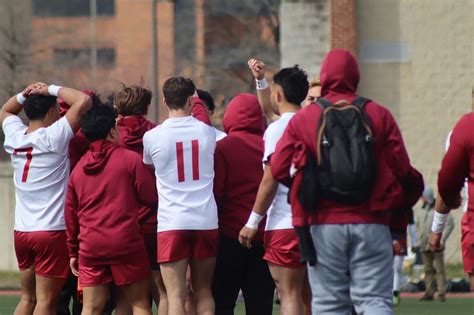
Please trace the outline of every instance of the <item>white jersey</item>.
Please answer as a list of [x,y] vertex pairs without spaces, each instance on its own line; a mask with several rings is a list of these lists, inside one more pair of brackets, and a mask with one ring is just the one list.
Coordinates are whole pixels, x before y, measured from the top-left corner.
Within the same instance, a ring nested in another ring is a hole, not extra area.
[[214,167],[214,153],[216,145],[215,134],[211,127],[190,116],[177,118],[169,118],[160,125],[145,133],[143,141],[144,147],[144,164],[154,164],[159,197],[158,216],[158,232],[173,230],[206,230],[218,228],[217,208],[213,193]]
[[[271,230],[288,229],[293,228],[291,207],[287,200],[287,195],[289,190],[286,186],[279,184],[276,194],[268,212],[265,230]],[[280,118],[269,125],[264,135],[264,142],[265,148],[263,162],[267,162],[270,156],[275,152],[276,146],[283,134],[290,120],[294,115],[296,113],[283,113]]]
[[225,138],[227,135],[226,133],[214,127],[213,128],[215,135],[216,141],[219,141]]
[[70,169],[68,154],[68,145],[74,134],[65,116],[46,128],[41,128],[31,133],[26,133],[27,128],[18,116],[10,116],[3,121],[3,129],[5,136],[4,148],[10,156],[14,172],[14,182],[16,189],[15,230],[23,232],[65,230],[64,207]]

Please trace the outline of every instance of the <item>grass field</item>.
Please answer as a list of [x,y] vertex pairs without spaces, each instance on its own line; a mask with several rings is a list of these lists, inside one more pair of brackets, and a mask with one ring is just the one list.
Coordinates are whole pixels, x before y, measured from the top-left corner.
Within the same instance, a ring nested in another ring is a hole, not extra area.
[[[437,301],[431,302],[419,302],[417,298],[402,298],[402,302],[399,306],[395,308],[395,315],[474,315],[474,299],[470,298],[450,298],[448,294],[448,301],[443,303]],[[0,289],[18,289],[19,281],[17,272],[0,272]],[[8,315],[13,314],[13,311],[19,299],[19,296],[2,296],[0,293],[0,315]],[[448,278],[463,277],[462,265],[457,264],[447,266],[447,270]],[[235,315],[245,315],[244,303],[240,301],[236,308]],[[274,305],[274,314],[279,314],[279,305]],[[408,270],[404,271],[408,274]]]
[[[414,298],[404,298],[399,306],[395,308],[395,315],[474,315],[474,300],[466,298],[448,298],[447,302],[443,303],[437,301],[431,302],[420,302]],[[15,306],[19,298],[15,296],[0,296],[0,315],[8,315],[12,314]],[[243,302],[240,302],[237,306],[235,315],[243,315],[245,314]],[[279,307],[275,305],[274,310],[274,314],[279,314]]]

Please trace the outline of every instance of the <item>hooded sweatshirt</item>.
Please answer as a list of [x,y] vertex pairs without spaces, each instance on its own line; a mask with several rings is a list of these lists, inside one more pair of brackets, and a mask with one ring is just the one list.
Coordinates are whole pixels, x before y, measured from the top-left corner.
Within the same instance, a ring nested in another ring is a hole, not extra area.
[[[392,224],[391,220],[398,220],[405,217],[401,215],[391,215],[392,209],[409,209],[418,199],[423,189],[423,181],[421,176],[410,164],[409,158],[398,126],[388,109],[370,100],[365,106],[365,111],[372,123],[372,129],[376,140],[374,148],[377,166],[377,173],[370,198],[365,202],[355,205],[347,205],[319,198],[316,208],[309,212],[303,209],[295,197],[302,179],[302,171],[299,171],[294,179],[291,198],[294,226],[304,226],[310,224],[352,224],[365,223]],[[322,111],[317,104],[311,104],[298,112],[289,123],[271,159],[273,177],[287,185],[291,184],[290,169],[292,165],[298,169],[302,169],[306,162],[306,154],[307,150],[316,156],[316,137],[319,119]],[[356,91],[359,81],[359,70],[355,59],[349,52],[342,50],[331,50],[323,61],[320,75],[322,87],[322,96],[333,103],[343,100],[353,102],[357,97]]]
[[120,115],[117,121],[117,128],[119,132],[119,136],[121,144],[126,148],[138,153],[143,156],[143,135],[148,131],[156,127],[156,124],[148,120],[142,116],[122,116]]
[[[219,226],[220,233],[237,240],[241,229],[246,223],[255,201],[259,185],[263,175],[262,161],[264,150],[263,138],[264,126],[263,114],[256,96],[249,94],[239,94],[232,99],[224,113],[223,124],[225,131],[228,135],[217,143],[215,154],[215,167],[214,194],[218,208]],[[265,223],[261,221],[255,240],[262,241]]]
[[138,154],[105,140],[98,140],[91,143],[89,150],[79,162],[71,175],[68,187],[65,209],[65,216],[67,231],[67,242],[70,257],[79,257],[79,263],[91,265],[128,263],[140,255],[146,255],[145,246],[139,223],[139,213],[141,208],[157,208],[157,196],[154,179]]
[[[117,123],[117,129],[119,133],[120,144],[125,148],[133,151],[143,156],[143,135],[148,131],[156,127],[156,124],[148,120],[142,116],[119,116]],[[146,233],[151,233],[155,234],[157,229],[157,207],[153,208],[141,208],[139,216],[143,231]],[[155,178],[154,173],[150,168],[149,170],[154,179]]]
[[458,208],[461,202],[461,198],[460,193],[467,179],[467,189],[468,197],[467,212],[474,212],[474,140],[472,136],[474,129],[474,113],[468,113],[461,118],[455,126],[451,135],[449,147],[443,159],[441,167],[438,176],[438,190],[440,195],[447,206],[453,209]]

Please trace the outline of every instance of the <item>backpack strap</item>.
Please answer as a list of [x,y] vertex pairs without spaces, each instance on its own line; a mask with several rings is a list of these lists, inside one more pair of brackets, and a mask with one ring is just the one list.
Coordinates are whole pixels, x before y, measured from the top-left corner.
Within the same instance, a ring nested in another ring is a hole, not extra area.
[[353,105],[361,109],[363,109],[366,104],[372,100],[362,97],[358,97],[352,102],[352,106]]
[[323,111],[333,105],[333,103],[331,103],[328,99],[324,98],[320,98],[316,101],[316,105],[317,103],[321,108]]

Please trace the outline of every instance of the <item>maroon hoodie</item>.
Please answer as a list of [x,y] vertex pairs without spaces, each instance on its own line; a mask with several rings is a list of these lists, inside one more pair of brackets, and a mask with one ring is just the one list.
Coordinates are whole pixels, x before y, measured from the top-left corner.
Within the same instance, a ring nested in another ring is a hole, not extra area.
[[[137,153],[143,158],[143,135],[148,131],[156,127],[156,124],[148,120],[142,116],[119,116],[117,123],[117,128],[119,135],[120,144],[125,148],[133,151]],[[142,228],[145,233],[156,233],[157,229],[157,207],[152,208],[142,207],[140,211],[139,217]],[[149,168],[150,173],[154,178],[154,172]]]
[[[409,158],[398,126],[388,109],[371,101],[365,105],[365,110],[371,121],[375,139],[375,152],[377,164],[377,173],[374,186],[369,200],[357,205],[346,205],[323,199],[318,200],[317,209],[311,212],[305,211],[294,196],[298,190],[303,172],[298,172],[293,182],[291,199],[293,215],[293,225],[302,226],[309,224],[346,224],[369,223],[389,224],[399,226],[401,222],[390,222],[400,220],[406,216],[398,215],[390,216],[393,209],[408,209],[417,201],[423,190],[423,181],[421,176],[410,164]],[[290,167],[292,163],[299,169],[305,166],[307,149],[316,157],[316,137],[319,117],[322,111],[318,105],[313,104],[301,110],[293,117],[277,146],[276,150],[271,159],[272,173],[276,179],[288,185],[291,181],[290,174]],[[357,97],[356,91],[359,81],[359,72],[356,60],[349,52],[341,50],[334,50],[328,53],[323,62],[320,75],[322,87],[322,96],[335,103],[341,100],[354,101]]]
[[123,116],[119,115],[117,122],[117,128],[119,132],[119,136],[121,144],[126,148],[138,153],[143,157],[143,135],[148,131],[156,127],[156,124],[148,120],[142,116]]
[[[249,94],[239,94],[230,102],[224,114],[223,123],[225,131],[228,135],[217,143],[215,154],[215,169],[214,194],[218,208],[219,226],[219,231],[224,235],[237,239],[241,229],[246,223],[255,201],[259,185],[263,175],[263,167],[262,160],[264,151],[263,136],[264,121],[262,112],[256,96]],[[262,241],[265,223],[261,222],[255,240]]]
[[142,207],[157,208],[157,196],[154,179],[138,154],[105,140],[98,140],[91,143],[90,149],[79,162],[71,175],[68,187],[65,209],[65,216],[67,231],[67,240],[70,257],[79,257],[80,263],[92,265],[126,263],[131,261],[140,255],[146,255],[144,242],[139,223],[139,212]]
[[468,211],[474,211],[474,140],[473,136],[474,130],[474,113],[468,113],[460,119],[454,128],[451,136],[449,148],[442,162],[438,177],[438,190],[441,197],[448,207],[453,209],[458,208],[461,201],[460,192],[467,178],[468,182]]

